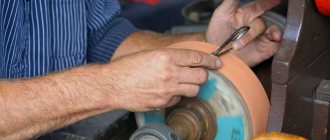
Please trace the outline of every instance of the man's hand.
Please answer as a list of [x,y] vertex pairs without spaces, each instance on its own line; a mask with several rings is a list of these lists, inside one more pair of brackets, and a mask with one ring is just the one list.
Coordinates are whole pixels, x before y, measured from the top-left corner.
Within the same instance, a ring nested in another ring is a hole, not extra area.
[[[179,102],[181,96],[192,97],[196,96],[199,90],[199,85],[203,83],[207,80],[208,73],[204,68],[216,69],[220,67],[221,63],[220,59],[212,55],[197,51],[178,49],[158,49],[160,50],[145,51],[117,59],[104,68],[104,73],[108,75],[112,80],[111,85],[111,98],[117,108],[132,111],[146,111],[154,109],[169,107]],[[105,89],[109,89],[106,86]]]
[[247,46],[242,49],[238,50],[235,50],[232,52],[248,65],[252,67],[256,65],[269,58],[275,54],[279,48],[281,39],[281,34],[280,29],[278,26],[272,25],[266,31],[266,32],[256,38],[255,40],[250,42]]
[[267,59],[273,55],[278,49],[281,38],[281,32],[279,28],[275,25],[271,26],[266,29],[264,22],[258,17],[278,4],[281,0],[256,0],[240,8],[240,0],[224,0],[222,4],[216,9],[213,15],[206,33],[206,40],[211,43],[219,45],[227,38],[237,29],[245,25],[252,27],[249,32],[242,38],[236,41],[231,44],[235,50],[237,50],[246,47],[242,50],[238,51],[234,51],[234,54],[241,58],[244,62],[250,66],[253,66]]

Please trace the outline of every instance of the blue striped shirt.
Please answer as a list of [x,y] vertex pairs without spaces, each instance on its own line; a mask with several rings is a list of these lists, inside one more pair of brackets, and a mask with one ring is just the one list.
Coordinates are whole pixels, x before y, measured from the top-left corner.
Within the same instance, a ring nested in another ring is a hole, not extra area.
[[0,79],[19,78],[39,76],[44,74],[77,66],[83,65],[89,62],[108,62],[118,45],[130,34],[136,30],[130,22],[123,18],[118,17],[120,10],[120,6],[117,0],[0,0]]

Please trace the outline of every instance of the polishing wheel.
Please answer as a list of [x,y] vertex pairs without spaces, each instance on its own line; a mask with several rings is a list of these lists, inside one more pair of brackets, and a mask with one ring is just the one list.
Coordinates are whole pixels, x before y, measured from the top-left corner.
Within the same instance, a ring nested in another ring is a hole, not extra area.
[[[257,134],[266,130],[267,121],[269,108],[269,104],[267,96],[261,84],[250,68],[234,55],[229,53],[221,57],[223,64],[221,68],[217,71],[209,71],[209,76],[207,82],[201,86],[198,96],[194,98],[183,98],[179,104],[171,108],[164,110],[153,111],[136,114],[138,125],[141,126],[147,123],[156,122],[167,124],[182,139],[190,139],[194,140],[205,139],[209,140],[210,139],[229,140],[233,137],[238,140],[249,139],[255,134]],[[171,48],[196,50],[210,53],[217,49],[217,46],[202,42],[184,42],[170,46]]]
[[[208,80],[201,87],[197,97],[191,98],[184,98],[176,105],[172,107],[160,110],[156,110],[147,112],[136,113],[136,121],[141,130],[134,134],[132,140],[138,140],[143,136],[144,132],[148,132],[148,139],[153,140],[178,140],[176,139],[189,140],[248,140],[256,135],[266,131],[268,116],[270,105],[265,91],[257,77],[248,66],[233,54],[229,53],[221,56],[222,66],[219,70],[209,70]],[[169,48],[182,49],[188,49],[200,51],[207,53],[211,53],[219,47],[205,42],[190,41],[174,44]],[[270,17],[266,18],[266,22],[280,21],[273,18],[275,14],[271,14]],[[283,27],[285,22],[279,25]],[[163,125],[160,127],[154,127],[159,125]]]

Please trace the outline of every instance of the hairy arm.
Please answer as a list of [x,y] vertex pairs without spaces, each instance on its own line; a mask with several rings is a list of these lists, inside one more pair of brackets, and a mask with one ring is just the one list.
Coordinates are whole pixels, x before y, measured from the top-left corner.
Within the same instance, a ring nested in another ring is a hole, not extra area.
[[101,65],[89,65],[41,77],[23,80],[7,80],[0,81],[0,135],[1,139],[29,139],[65,126],[94,115],[113,110],[112,102],[110,97],[106,96],[101,87],[103,82],[100,77],[103,77],[101,69],[100,70]]
[[88,65],[52,74],[46,76],[23,80],[6,80],[0,81],[0,139],[29,139],[65,126],[94,115],[117,109],[124,109],[130,111],[146,111],[157,108],[162,108],[171,106],[179,102],[181,96],[193,97],[197,95],[200,84],[204,83],[207,78],[207,71],[203,68],[218,69],[221,65],[220,59],[216,57],[202,52],[176,49],[157,49],[149,51],[144,51],[123,57],[104,65]]
[[184,41],[205,41],[205,34],[204,32],[198,33],[194,33],[180,34],[174,35],[157,33],[152,31],[148,31],[144,30],[146,31],[139,31],[134,33],[129,36],[121,43],[119,47],[115,52],[112,58],[113,59],[140,51],[147,50],[157,49],[166,47],[172,44]]

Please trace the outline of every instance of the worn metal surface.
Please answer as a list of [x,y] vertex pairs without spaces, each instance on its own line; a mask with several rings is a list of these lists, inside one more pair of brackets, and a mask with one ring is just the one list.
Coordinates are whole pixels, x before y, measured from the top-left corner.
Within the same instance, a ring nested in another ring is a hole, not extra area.
[[312,130],[312,134],[311,139],[314,140],[326,140],[328,135],[328,125],[329,119],[328,121],[329,113],[330,91],[330,81],[326,80],[323,80],[317,88],[315,94],[315,98],[313,106],[313,113]]
[[129,140],[180,140],[179,136],[170,128],[166,125],[162,123],[148,123],[141,127],[137,130],[130,136]]
[[272,68],[272,80],[271,111],[269,125],[269,130],[286,132],[300,135],[311,139],[312,132],[314,92],[323,79],[330,79],[330,18],[321,15],[317,12],[313,0],[290,0],[288,5],[287,24],[280,50],[274,57]]
[[315,100],[314,103],[313,110],[314,108],[313,115],[312,126],[312,130],[311,139],[314,140],[327,140],[328,128],[328,124],[329,102],[320,100]]
[[318,87],[316,93],[315,98],[319,100],[330,102],[330,81],[328,80],[323,80]]
[[321,53],[329,47],[330,35],[329,33],[330,29],[330,21],[328,17],[323,16],[319,14],[315,8],[314,0],[290,0],[289,5],[287,17],[287,25],[284,34],[284,38],[282,42],[280,51],[275,56],[273,64],[272,81],[278,84],[285,84],[294,77],[300,73],[309,65],[313,62],[314,58],[318,57]]
[[215,136],[217,131],[216,120],[216,119],[215,115],[211,107],[205,102],[200,99],[196,98],[183,98],[183,100],[178,104],[168,111],[167,121],[167,125],[179,135],[182,140],[207,140],[214,139]]

